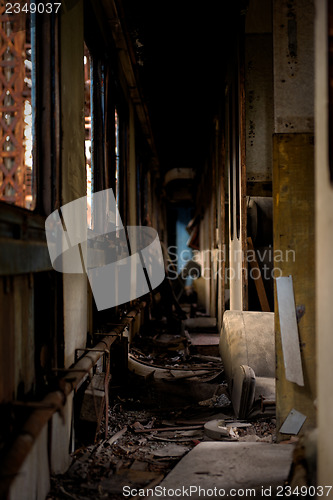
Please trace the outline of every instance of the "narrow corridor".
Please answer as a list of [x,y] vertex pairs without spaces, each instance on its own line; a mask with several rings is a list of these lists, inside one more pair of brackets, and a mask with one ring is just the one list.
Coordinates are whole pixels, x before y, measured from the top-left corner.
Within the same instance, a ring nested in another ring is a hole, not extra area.
[[208,0],[201,5],[189,0],[29,0],[12,3],[0,0],[0,500],[40,500],[104,498],[190,498],[323,496],[333,498],[332,358],[333,230],[333,0]]

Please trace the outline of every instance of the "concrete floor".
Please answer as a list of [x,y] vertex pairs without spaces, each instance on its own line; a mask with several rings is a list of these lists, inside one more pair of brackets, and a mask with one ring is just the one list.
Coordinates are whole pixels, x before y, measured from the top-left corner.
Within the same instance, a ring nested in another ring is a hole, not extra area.
[[186,455],[166,477],[160,484],[152,499],[163,498],[164,500],[178,497],[198,500],[204,498],[221,498],[229,496],[235,498],[242,498],[251,497],[262,498],[266,497],[275,498],[277,493],[281,493],[280,497],[284,495],[281,487],[288,476],[292,460],[293,445],[279,444],[236,442],[231,443],[211,441],[200,443]]

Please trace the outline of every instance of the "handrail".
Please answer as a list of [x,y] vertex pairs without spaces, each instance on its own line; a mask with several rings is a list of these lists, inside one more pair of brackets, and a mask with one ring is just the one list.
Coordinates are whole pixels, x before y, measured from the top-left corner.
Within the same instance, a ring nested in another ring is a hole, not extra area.
[[108,351],[113,343],[125,329],[143,307],[145,303],[142,303],[133,309],[124,319],[120,320],[119,324],[103,337],[101,341],[68,370],[68,374],[71,374],[70,378],[66,375],[59,380],[59,389],[46,395],[44,399],[40,402],[39,408],[34,410],[25,423],[4,457],[0,462],[0,499],[3,500],[7,499],[8,492],[11,484],[19,472],[24,460],[26,459],[42,429],[48,422],[56,412],[61,411],[65,405],[68,396],[80,383],[86,375],[94,366],[103,355],[103,353]]

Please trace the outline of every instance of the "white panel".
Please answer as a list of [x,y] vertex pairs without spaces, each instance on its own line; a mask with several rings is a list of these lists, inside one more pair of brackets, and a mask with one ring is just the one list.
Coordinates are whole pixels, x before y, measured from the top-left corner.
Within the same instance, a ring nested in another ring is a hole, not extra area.
[[288,434],[297,435],[299,432],[307,417],[301,413],[294,409],[292,409],[285,420],[281,427],[279,432],[284,434]]
[[301,358],[300,351],[298,329],[297,325],[293,287],[292,276],[276,278],[277,293],[279,316],[281,337],[286,379],[299,385],[304,387],[304,382]]

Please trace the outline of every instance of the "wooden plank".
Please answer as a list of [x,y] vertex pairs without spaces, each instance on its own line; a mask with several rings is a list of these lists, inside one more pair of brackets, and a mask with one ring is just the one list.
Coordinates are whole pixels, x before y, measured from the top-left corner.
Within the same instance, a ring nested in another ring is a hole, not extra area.
[[262,278],[260,269],[257,260],[251,236],[247,240],[248,244],[248,248],[252,253],[253,257],[250,261],[251,270],[256,270],[258,274],[258,277],[255,277],[254,280],[257,292],[261,307],[262,311],[266,312],[270,312],[270,308],[267,297]]

